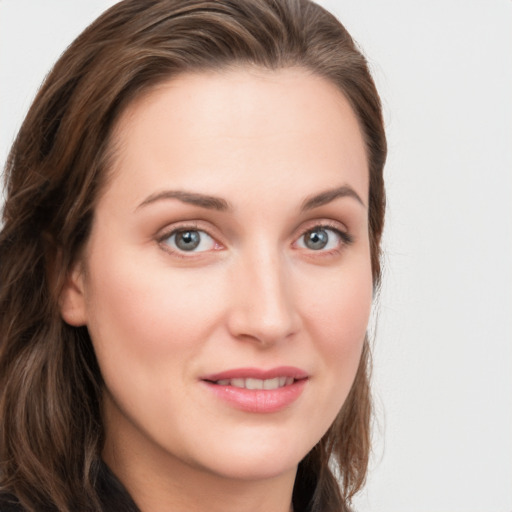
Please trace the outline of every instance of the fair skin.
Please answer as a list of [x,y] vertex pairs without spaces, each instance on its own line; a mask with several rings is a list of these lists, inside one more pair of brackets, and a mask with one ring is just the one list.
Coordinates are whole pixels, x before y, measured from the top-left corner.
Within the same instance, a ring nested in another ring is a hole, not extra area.
[[[241,68],[215,73],[186,74],[170,80],[133,102],[120,118],[115,131],[116,157],[112,174],[96,206],[92,230],[81,260],[74,266],[61,298],[62,317],[71,325],[87,325],[105,382],[104,413],[106,440],[103,456],[143,511],[288,512],[297,465],[328,429],[348,394],[358,366],[372,301],[372,286],[368,232],[368,169],[363,140],[355,115],[345,98],[333,84],[302,69],[266,70]],[[264,386],[272,389],[243,389]]]

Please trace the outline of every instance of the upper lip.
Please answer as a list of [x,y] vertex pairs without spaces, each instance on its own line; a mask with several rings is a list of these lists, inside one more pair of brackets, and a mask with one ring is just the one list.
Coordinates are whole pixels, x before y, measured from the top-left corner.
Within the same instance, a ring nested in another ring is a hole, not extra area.
[[215,382],[221,380],[241,378],[249,378],[265,380],[280,377],[290,377],[296,380],[308,378],[308,373],[299,368],[290,366],[282,366],[269,369],[262,369],[250,367],[246,368],[237,368],[203,376],[201,379],[206,381]]

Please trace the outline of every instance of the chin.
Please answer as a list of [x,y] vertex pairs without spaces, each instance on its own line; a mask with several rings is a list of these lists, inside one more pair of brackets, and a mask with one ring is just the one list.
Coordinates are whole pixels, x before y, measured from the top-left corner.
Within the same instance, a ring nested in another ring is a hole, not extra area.
[[216,474],[227,479],[249,481],[261,481],[279,478],[289,476],[294,479],[298,464],[301,461],[295,460],[283,460],[278,453],[273,455],[268,455],[265,460],[246,460],[234,461],[226,465],[219,465],[213,470]]
[[208,450],[207,460],[202,463],[215,473],[226,478],[245,480],[260,480],[273,479],[285,475],[290,475],[294,478],[298,464],[310,450],[313,446],[308,446],[293,444],[290,440],[286,441],[279,440],[274,442],[259,442],[256,438],[253,442],[246,442],[239,450],[236,446],[224,447],[218,446],[216,450]]

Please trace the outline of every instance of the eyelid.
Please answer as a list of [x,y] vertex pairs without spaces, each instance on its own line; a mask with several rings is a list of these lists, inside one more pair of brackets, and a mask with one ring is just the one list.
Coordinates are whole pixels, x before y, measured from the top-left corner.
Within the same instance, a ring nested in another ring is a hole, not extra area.
[[[213,230],[201,224],[201,222],[195,221],[185,221],[170,225],[165,228],[161,229],[155,238],[159,246],[165,251],[180,258],[192,258],[201,256],[212,251],[220,250],[224,248],[223,244],[218,240],[218,236],[212,233]],[[184,251],[171,247],[169,244],[165,243],[168,239],[180,232],[184,232],[186,231],[197,231],[205,234],[213,240],[215,244],[213,249],[201,251]]]
[[355,240],[353,235],[350,234],[348,229],[342,224],[336,221],[330,220],[314,220],[307,223],[306,226],[302,226],[298,235],[294,237],[294,245],[306,234],[315,230],[316,229],[323,229],[333,231],[341,240],[340,246],[338,248],[329,250],[320,250],[316,251],[312,249],[302,248],[299,249],[320,255],[326,255],[338,252],[344,248],[353,244]]
[[[181,258],[198,258],[214,251],[225,249],[225,243],[218,240],[221,238],[217,233],[209,224],[202,221],[193,220],[195,221],[182,221],[174,223],[160,230],[155,237],[156,241],[162,249],[171,254]],[[308,221],[300,226],[293,237],[293,245],[296,248],[297,241],[306,234],[316,229],[323,229],[333,231],[342,240],[336,249],[324,250],[316,250],[299,247],[298,249],[306,251],[319,256],[333,254],[341,251],[345,247],[349,246],[355,241],[354,237],[342,222],[326,219],[316,219]],[[170,247],[165,241],[175,234],[187,230],[202,232],[214,240],[215,244],[214,248],[210,250],[200,251],[184,251]]]

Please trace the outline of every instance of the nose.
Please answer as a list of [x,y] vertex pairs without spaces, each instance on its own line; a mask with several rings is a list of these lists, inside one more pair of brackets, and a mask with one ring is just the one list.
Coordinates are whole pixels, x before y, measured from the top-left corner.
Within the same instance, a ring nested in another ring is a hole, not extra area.
[[277,254],[262,250],[248,258],[242,259],[238,262],[236,270],[232,277],[233,301],[228,316],[228,328],[231,334],[238,339],[254,342],[263,347],[268,347],[292,337],[299,330],[301,321],[295,302],[295,296],[291,281],[290,269],[286,265],[282,258]]

